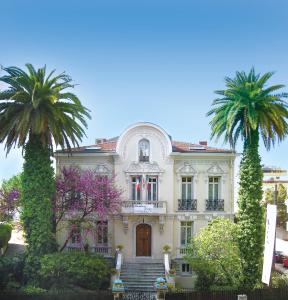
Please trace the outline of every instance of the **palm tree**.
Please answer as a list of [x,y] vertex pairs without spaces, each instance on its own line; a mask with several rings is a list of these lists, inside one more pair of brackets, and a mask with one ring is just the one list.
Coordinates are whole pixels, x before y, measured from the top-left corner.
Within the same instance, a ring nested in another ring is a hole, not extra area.
[[23,188],[22,203],[23,207],[22,218],[27,241],[26,272],[32,280],[39,265],[39,257],[56,249],[55,237],[53,233],[51,199],[54,193],[54,171],[52,167],[50,158],[53,154],[53,145],[70,150],[72,146],[77,146],[85,134],[83,127],[87,128],[86,118],[90,118],[89,112],[81,103],[77,96],[68,91],[74,87],[72,80],[66,73],[55,75],[55,70],[46,75],[46,66],[37,70],[30,64],[26,64],[27,72],[17,67],[2,68],[7,74],[0,78],[0,82],[7,84],[7,89],[0,91],[0,142],[5,144],[7,155],[13,146],[22,147],[24,152],[23,178],[22,182]]
[[224,141],[229,143],[234,149],[239,137],[244,141],[244,150],[240,165],[240,179],[238,205],[239,206],[238,219],[240,230],[239,240],[245,279],[243,284],[247,287],[252,287],[259,282],[261,278],[264,235],[263,212],[260,203],[262,196],[262,182],[263,176],[261,168],[261,160],[258,153],[259,143],[259,137],[261,136],[267,150],[277,142],[282,141],[286,136],[288,132],[288,126],[287,122],[288,114],[288,105],[283,99],[287,97],[287,93],[276,93],[285,85],[278,85],[266,86],[273,73],[269,72],[262,75],[256,74],[254,68],[247,74],[244,72],[236,72],[235,78],[226,77],[225,80],[226,89],[214,92],[221,96],[213,101],[212,109],[206,114],[213,117],[210,123],[212,130],[212,137],[218,139],[224,135]]

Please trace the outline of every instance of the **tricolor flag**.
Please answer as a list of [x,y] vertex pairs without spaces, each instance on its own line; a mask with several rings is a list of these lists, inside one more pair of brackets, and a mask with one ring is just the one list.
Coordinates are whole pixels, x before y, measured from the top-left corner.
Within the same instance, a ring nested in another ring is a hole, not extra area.
[[140,190],[140,181],[138,177],[136,179],[136,189],[139,190]]

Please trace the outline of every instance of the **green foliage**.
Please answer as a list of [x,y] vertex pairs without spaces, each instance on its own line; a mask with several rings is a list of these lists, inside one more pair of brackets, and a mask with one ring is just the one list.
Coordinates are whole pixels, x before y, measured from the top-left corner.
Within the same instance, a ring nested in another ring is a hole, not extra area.
[[271,287],[274,288],[281,288],[288,287],[288,278],[287,274],[281,274],[277,272],[273,272],[271,275]]
[[3,290],[7,285],[11,285],[15,284],[14,285],[19,287],[22,282],[23,276],[24,260],[24,256],[22,255],[17,255],[19,256],[9,257],[0,257],[0,286]]
[[16,213],[20,206],[22,190],[21,175],[23,174],[18,174],[11,177],[11,178],[7,180],[3,180],[0,190],[0,221],[8,222],[12,222],[14,214]]
[[0,249],[6,246],[8,243],[11,237],[12,230],[12,226],[9,224],[0,224]]
[[227,219],[221,218],[217,218],[210,222],[208,226],[202,229],[198,235],[192,239],[188,249],[188,253],[185,258],[196,272],[197,274],[196,288],[200,290],[209,289],[214,289],[217,287],[236,289],[241,285],[243,277],[239,246],[238,245],[238,226]]
[[86,128],[87,124],[85,118],[90,118],[88,111],[81,103],[77,96],[67,90],[74,88],[71,77],[63,72],[59,75],[55,76],[55,69],[50,74],[46,74],[46,67],[35,70],[31,64],[26,64],[28,72],[16,67],[3,68],[7,75],[0,77],[0,81],[7,85],[9,89],[0,91],[0,143],[4,142],[8,153],[13,146],[24,147],[32,134],[39,136],[44,147],[53,149],[53,142],[63,148],[71,148],[70,142],[75,147],[85,134],[82,126]]
[[97,289],[105,286],[109,281],[109,269],[107,263],[103,257],[95,254],[88,253],[74,252],[69,253],[58,253],[46,255],[41,258],[41,268],[39,273],[43,283],[46,288],[57,287],[63,288],[64,286],[74,285],[89,289]]
[[239,242],[244,273],[244,286],[248,288],[254,287],[261,280],[261,271],[264,239],[263,210],[260,204],[262,197],[262,180],[263,176],[260,163],[260,158],[258,153],[259,139],[260,134],[265,146],[268,150],[277,142],[284,140],[288,133],[288,106],[284,98],[288,98],[286,93],[275,93],[285,85],[275,85],[267,87],[267,83],[273,74],[272,72],[265,73],[264,75],[256,74],[254,68],[247,74],[244,72],[236,72],[235,78],[225,77],[226,90],[215,91],[221,97],[214,100],[212,109],[206,115],[214,115],[210,123],[212,130],[212,137],[218,138],[224,135],[224,141],[227,142],[234,148],[239,138],[244,139],[244,148],[242,160],[240,165],[239,212],[238,217],[240,229]]
[[260,132],[265,146],[268,150],[277,141],[282,141],[287,136],[288,130],[287,117],[288,119],[288,104],[282,99],[287,98],[287,93],[275,93],[285,85],[277,85],[267,86],[268,80],[273,76],[273,72],[269,72],[262,75],[256,74],[253,67],[247,75],[245,72],[236,72],[235,78],[225,77],[226,90],[221,90],[214,92],[221,97],[214,100],[212,109],[206,115],[214,115],[210,123],[212,130],[212,136],[218,138],[224,134],[224,141],[229,143],[234,148],[239,137],[243,139],[253,141],[253,131]]
[[53,145],[60,146],[69,150],[73,146],[77,146],[85,134],[84,128],[87,128],[86,118],[90,118],[88,111],[81,103],[77,96],[68,90],[74,88],[71,77],[64,73],[55,76],[55,70],[46,75],[46,66],[37,70],[30,64],[26,64],[27,72],[17,67],[2,68],[7,73],[0,77],[0,82],[3,82],[7,89],[0,91],[0,143],[4,143],[8,154],[13,146],[24,147],[25,151],[25,159],[22,186],[23,193],[22,197],[23,209],[22,218],[28,244],[27,251],[25,272],[28,280],[33,283],[37,278],[36,274],[39,267],[39,257],[56,249],[55,237],[52,232],[52,214],[51,199],[54,194],[54,178],[50,157],[53,153]]
[[257,131],[253,133],[251,142],[246,139],[244,146],[244,151],[240,166],[240,178],[238,204],[239,209],[237,217],[240,231],[239,232],[239,244],[244,272],[245,276],[243,285],[248,288],[253,288],[261,279],[263,259],[264,233],[264,226],[263,207],[261,206],[262,194],[262,187],[263,175],[258,152],[258,145],[259,135]]
[[28,285],[24,287],[23,288],[22,290],[24,295],[40,295],[48,292],[47,291],[47,290],[41,288],[33,285]]
[[[277,201],[277,225],[286,228],[286,221],[288,221],[288,218],[286,208],[285,201],[287,198],[287,190],[283,184],[279,184],[278,188]],[[271,188],[265,191],[265,207],[268,203],[273,204],[274,204],[274,190],[275,189]]]
[[1,187],[2,188],[7,191],[12,191],[10,190],[16,189],[20,191],[21,191],[22,188],[21,179],[22,174],[20,173],[18,174],[13,176],[7,180],[3,180]]
[[50,151],[42,145],[39,136],[31,136],[29,141],[25,148],[25,158],[23,176],[22,180],[23,186],[23,197],[22,195],[23,210],[21,216],[26,237],[27,244],[25,275],[30,282],[37,280],[37,271],[39,268],[39,257],[56,250],[56,244],[55,237],[53,233],[53,228],[52,219],[53,219],[51,198],[53,197],[55,191],[54,174],[50,158]]

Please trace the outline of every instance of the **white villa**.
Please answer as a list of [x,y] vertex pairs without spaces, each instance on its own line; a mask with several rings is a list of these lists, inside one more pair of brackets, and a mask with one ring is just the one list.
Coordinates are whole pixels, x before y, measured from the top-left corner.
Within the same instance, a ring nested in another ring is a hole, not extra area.
[[[236,155],[234,151],[209,147],[205,140],[196,144],[185,142],[174,141],[163,128],[151,123],[141,122],[132,125],[123,131],[119,137],[108,139],[97,139],[95,145],[77,148],[73,149],[72,155],[68,155],[67,152],[59,151],[55,153],[57,170],[64,166],[77,165],[83,168],[96,169],[100,174],[107,175],[115,174],[117,183],[124,191],[121,211],[119,215],[110,216],[105,224],[95,221],[95,235],[90,241],[90,245],[95,251],[114,256],[117,245],[123,245],[123,264],[163,263],[163,245],[169,245],[171,249],[170,262],[176,269],[176,282],[185,287],[191,286],[193,273],[190,267],[182,258],[185,253],[185,248],[191,236],[195,234],[212,219],[219,216],[223,216],[233,220],[234,216],[234,162]],[[57,238],[60,242],[65,239],[66,233],[63,229]],[[74,237],[67,247],[73,247]]]

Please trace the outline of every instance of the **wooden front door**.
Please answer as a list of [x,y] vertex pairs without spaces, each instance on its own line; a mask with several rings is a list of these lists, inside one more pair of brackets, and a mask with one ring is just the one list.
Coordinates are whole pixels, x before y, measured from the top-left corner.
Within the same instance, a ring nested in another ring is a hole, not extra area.
[[141,224],[136,227],[136,256],[151,256],[151,226],[147,224]]

